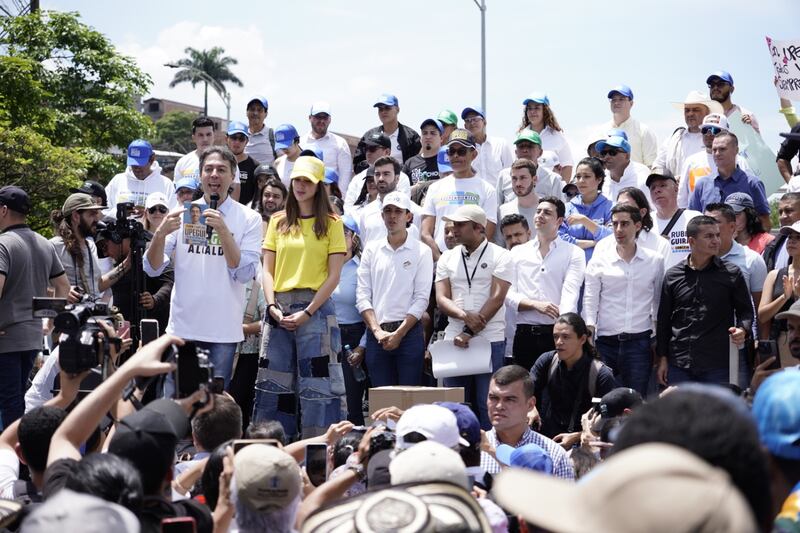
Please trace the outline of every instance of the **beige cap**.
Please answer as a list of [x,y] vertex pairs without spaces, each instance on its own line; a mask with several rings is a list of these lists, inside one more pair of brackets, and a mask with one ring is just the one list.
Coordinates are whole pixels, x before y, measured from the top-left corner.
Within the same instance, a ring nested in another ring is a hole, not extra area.
[[479,224],[484,227],[487,225],[487,221],[486,214],[480,206],[472,204],[466,204],[459,207],[452,213],[443,217],[444,221],[461,222],[466,222],[470,221]]
[[285,452],[276,447],[263,444],[252,444],[238,451],[234,458],[235,479],[238,499],[244,503],[255,512],[267,513],[286,508],[300,493],[302,483],[300,469],[295,460]]
[[604,531],[617,533],[744,532],[758,532],[748,504],[723,470],[714,467],[682,448],[660,443],[650,443],[633,447],[611,457],[578,483],[571,482],[529,470],[515,469],[505,470],[497,477],[493,491],[497,501],[502,507],[523,517],[527,522],[550,531],[575,533]]
[[67,198],[62,207],[62,212],[65,217],[76,211],[89,210],[99,210],[106,209],[106,206],[96,205],[93,201],[90,195],[83,193],[73,193]]

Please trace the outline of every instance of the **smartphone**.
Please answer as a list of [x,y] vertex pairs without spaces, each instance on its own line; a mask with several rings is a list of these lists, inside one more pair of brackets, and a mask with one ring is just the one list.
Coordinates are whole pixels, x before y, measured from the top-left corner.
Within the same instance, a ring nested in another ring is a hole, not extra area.
[[280,448],[282,448],[281,443],[276,439],[237,439],[232,442],[234,454],[238,453],[242,449],[247,446],[253,444],[261,444],[273,446]]
[[307,444],[305,454],[305,468],[310,481],[316,488],[326,481],[327,477],[327,445],[323,443]]
[[63,298],[37,297],[33,297],[33,318],[55,318],[60,313],[64,311],[67,304],[67,300]]
[[210,372],[213,368],[208,362],[207,351],[199,350],[194,342],[187,341],[183,346],[179,347],[176,357],[177,369],[175,373],[176,389],[177,398],[184,398],[190,396],[204,385],[208,385],[211,380]]
[[124,320],[120,326],[117,331],[117,336],[122,339],[130,339],[130,330],[131,326],[130,321]]
[[594,397],[591,399],[592,409],[595,412],[599,412],[601,403],[602,403],[602,399],[598,397]]
[[197,529],[195,517],[174,517],[172,518],[164,518],[161,522],[161,533],[196,533]]
[[158,338],[159,334],[159,325],[157,320],[153,319],[142,319],[140,322],[140,337],[142,346],[147,344]]
[[781,363],[776,341],[774,340],[758,340],[758,351],[759,363],[763,362],[771,357],[775,357],[775,359],[766,370],[776,370],[781,368]]

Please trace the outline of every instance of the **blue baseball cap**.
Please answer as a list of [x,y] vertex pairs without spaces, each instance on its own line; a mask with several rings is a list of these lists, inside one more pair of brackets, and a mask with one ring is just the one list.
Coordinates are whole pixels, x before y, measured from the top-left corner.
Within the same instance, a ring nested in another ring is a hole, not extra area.
[[623,130],[619,128],[614,128],[612,129],[607,131],[606,133],[606,137],[608,138],[616,136],[624,138],[626,140],[628,140],[628,136],[626,132]]
[[706,80],[706,84],[710,83],[712,79],[716,78],[726,82],[732,86],[734,85],[732,75],[726,71],[722,70],[717,70],[708,76]]
[[197,190],[199,187],[199,183],[194,178],[190,177],[184,177],[175,182],[174,186],[176,191],[182,188],[188,188],[192,190]]
[[268,109],[268,103],[267,98],[261,95],[254,95],[249,101],[248,99],[247,108],[254,101],[259,103],[263,106],[265,110]]
[[628,141],[624,138],[620,136],[612,136],[607,139],[599,141],[596,145],[595,148],[598,152],[602,152],[606,147],[610,147],[617,148],[627,153],[630,153],[631,147]]
[[533,92],[523,101],[523,105],[527,106],[531,102],[550,106],[549,98],[545,93],[541,92]]
[[338,173],[334,169],[326,167],[325,170],[325,176],[323,179],[323,183],[331,184],[332,183],[339,183],[339,177]]
[[632,100],[634,99],[632,90],[626,85],[617,85],[610,90],[607,95],[610,100],[615,92]]
[[380,95],[376,102],[374,103],[373,107],[386,106],[399,106],[398,98],[394,95],[386,93]]
[[752,412],[756,421],[761,440],[772,455],[791,460],[800,460],[800,371],[791,368],[779,372],[767,378],[760,386],[755,395]]
[[448,150],[447,146],[442,146],[439,150],[437,156],[437,164],[440,174],[446,172],[452,172],[453,170],[450,164],[449,156],[447,152]]
[[353,217],[349,214],[345,214],[341,217],[344,227],[351,231],[357,235],[361,234],[360,233],[358,225]]
[[467,107],[463,109],[460,116],[464,120],[469,113],[475,113],[479,115],[485,119],[485,114],[483,110],[480,106],[475,106],[471,107]]
[[462,438],[464,438],[470,446],[475,446],[481,443],[481,430],[479,421],[473,411],[466,405],[454,402],[437,402],[437,404],[450,410],[455,415],[459,432]]
[[275,145],[275,149],[287,150],[293,143],[295,138],[299,137],[297,130],[290,124],[281,124],[274,130]]
[[137,139],[130,143],[127,150],[127,166],[144,166],[148,164],[153,153],[152,145],[148,141],[141,139]]
[[249,138],[250,136],[248,127],[244,122],[234,121],[228,124],[227,135],[230,136],[236,134],[243,134]]
[[427,118],[422,122],[420,126],[420,130],[427,125],[431,124],[435,126],[442,135],[444,132],[444,127],[441,121],[437,119],[431,118]]
[[528,469],[548,474],[552,474],[553,470],[553,464],[552,460],[546,452],[538,445],[531,443],[517,448],[504,444],[497,446],[496,451],[496,456],[498,461],[508,466]]

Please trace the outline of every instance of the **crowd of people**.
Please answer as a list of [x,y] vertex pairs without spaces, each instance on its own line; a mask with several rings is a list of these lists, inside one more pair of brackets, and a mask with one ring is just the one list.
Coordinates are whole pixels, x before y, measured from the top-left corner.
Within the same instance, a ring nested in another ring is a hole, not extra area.
[[[433,114],[415,129],[399,122],[399,99],[384,93],[374,103],[380,125],[366,131],[352,154],[346,140],[328,130],[334,113],[327,102],[312,103],[304,136],[294,123],[268,127],[269,101],[260,95],[247,102],[246,122],[229,122],[224,145],[214,145],[215,123],[206,117],[194,119],[191,134],[197,148],[177,161],[172,178],[163,175],[150,142],[137,138],[127,148],[126,170],[106,182],[85,181],[52,215],[54,237],[48,241],[24,224],[33,203],[24,189],[12,185],[0,188],[0,490],[10,509],[0,525],[28,532],[56,527],[92,530],[166,531],[189,524],[197,531],[800,531],[800,421],[794,403],[800,396],[800,275],[800,180],[792,177],[792,160],[800,150],[795,114],[786,100],[781,108],[791,127],[775,163],[788,184],[776,205],[780,227],[772,231],[771,209],[759,166],[738,149],[742,130],[760,131],[755,115],[732,102],[733,77],[719,70],[706,78],[708,94],[692,90],[681,103],[685,122],[663,141],[631,115],[634,91],[622,84],[606,92],[612,117],[581,156],[575,156],[546,93],[533,93],[522,101],[522,120],[513,140],[488,135],[486,113],[478,106]],[[370,409],[369,388],[399,385],[461,388],[464,401]],[[208,382],[187,393],[180,366],[187,348],[208,359]],[[40,319],[32,314],[51,295],[68,305]],[[94,361],[75,372],[75,359]],[[51,354],[35,365],[44,344]]]

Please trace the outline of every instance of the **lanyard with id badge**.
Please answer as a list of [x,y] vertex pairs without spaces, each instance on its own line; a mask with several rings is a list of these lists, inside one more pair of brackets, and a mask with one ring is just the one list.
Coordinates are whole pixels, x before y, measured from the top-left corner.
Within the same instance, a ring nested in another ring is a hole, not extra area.
[[470,274],[467,263],[466,255],[462,252],[461,256],[465,271],[465,276],[467,281],[468,289],[467,293],[464,296],[464,311],[477,311],[480,307],[476,305],[475,299],[471,292],[472,282],[483,257],[489,245],[488,239],[476,262],[471,274]]

